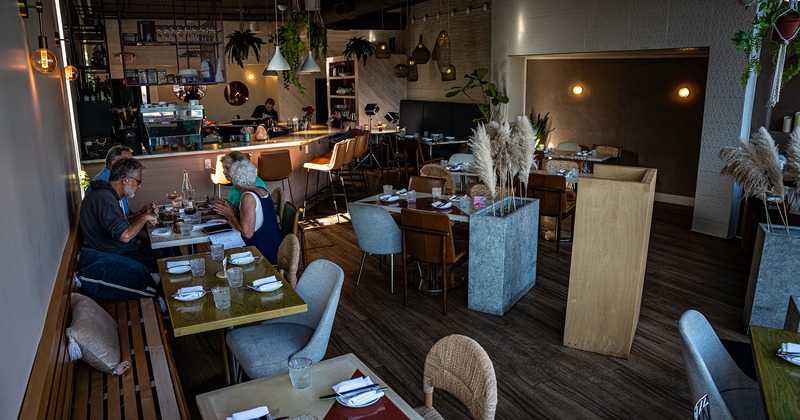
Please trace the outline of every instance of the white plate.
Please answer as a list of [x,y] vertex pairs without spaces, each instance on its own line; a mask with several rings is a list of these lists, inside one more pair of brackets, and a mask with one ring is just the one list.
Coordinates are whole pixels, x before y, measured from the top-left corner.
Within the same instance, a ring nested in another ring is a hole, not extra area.
[[369,406],[373,404],[379,400],[383,395],[379,394],[377,394],[375,399],[366,402],[359,405],[347,405],[345,400],[344,397],[337,397],[336,400],[338,403],[346,407],[353,408],[360,408]]
[[439,202],[443,204],[436,206],[432,204],[432,208],[433,207],[437,209],[447,209],[451,207],[453,203],[449,202]]
[[777,355],[788,362],[798,366],[800,366],[800,356],[794,355],[781,354],[780,351],[777,354]]
[[238,258],[238,259],[231,260],[231,263],[235,265],[246,265],[251,263],[255,261],[255,257],[251,256],[251,257]]
[[282,287],[283,283],[280,281],[275,281],[277,282],[273,282],[267,283],[262,285],[257,288],[252,286],[248,286],[252,289],[256,291],[264,293],[269,292],[271,292],[277,290]]
[[387,196],[385,196],[381,197],[381,200],[388,203],[391,203],[399,200],[399,196],[393,195],[387,198],[383,198]]
[[182,266],[178,266],[166,269],[166,271],[170,274],[180,274],[185,273],[191,270],[191,266],[189,265],[180,265]]
[[445,139],[448,140],[455,140],[455,137],[453,136],[445,136]]
[[203,291],[195,292],[187,294],[181,295],[173,295],[173,298],[179,301],[187,302],[196,300],[204,296],[207,292],[205,290]]

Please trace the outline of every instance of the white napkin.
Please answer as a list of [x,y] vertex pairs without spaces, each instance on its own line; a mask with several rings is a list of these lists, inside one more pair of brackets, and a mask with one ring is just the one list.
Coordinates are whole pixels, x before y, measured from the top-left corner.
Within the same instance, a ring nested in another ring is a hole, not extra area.
[[227,420],[249,420],[258,418],[269,414],[269,409],[265,406],[260,406],[247,410],[235,413],[233,413],[231,417],[227,417]]
[[244,252],[232,254],[229,257],[232,261],[237,259],[253,257],[252,252],[248,251]]
[[190,265],[190,261],[185,260],[183,261],[168,261],[166,264],[168,269],[177,267],[182,266],[188,266]]
[[359,406],[363,404],[380,398],[385,395],[383,391],[368,391],[354,396],[350,398],[340,397],[348,406]]
[[405,188],[402,189],[397,191],[396,194],[403,194],[407,193],[407,189]]
[[252,286],[257,288],[264,284],[271,283],[278,281],[274,275],[267,277],[263,278],[254,280]]
[[189,286],[191,287],[187,287],[179,288],[176,294],[180,296],[188,295],[204,291],[203,286]]
[[390,199],[388,198],[392,197],[392,194],[385,194],[387,195],[382,195],[378,198],[380,198],[380,200],[385,200],[383,201]]
[[[341,394],[345,392],[363,387],[374,384],[369,377],[364,377],[360,378],[356,378],[342,382],[332,387],[336,393]],[[372,391],[364,392],[353,396],[349,398],[339,397],[349,406],[357,406],[384,396],[384,391]]]
[[434,207],[438,209],[446,209],[451,207],[452,205],[453,204],[449,202],[445,202],[437,201],[430,204]]
[[800,344],[794,343],[783,343],[781,347],[781,352],[788,353],[795,353],[800,356]]
[[374,384],[368,376],[344,381],[337,384],[332,387],[337,394],[341,394],[346,392],[352,390]]

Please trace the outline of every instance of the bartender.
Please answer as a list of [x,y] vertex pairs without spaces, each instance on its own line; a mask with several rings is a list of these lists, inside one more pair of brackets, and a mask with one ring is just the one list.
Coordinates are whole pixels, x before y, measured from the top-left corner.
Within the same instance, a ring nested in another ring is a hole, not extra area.
[[251,116],[251,118],[255,118],[261,120],[265,120],[270,118],[276,123],[280,120],[277,112],[274,108],[275,104],[275,100],[272,98],[267,98],[264,105],[260,105],[256,107]]

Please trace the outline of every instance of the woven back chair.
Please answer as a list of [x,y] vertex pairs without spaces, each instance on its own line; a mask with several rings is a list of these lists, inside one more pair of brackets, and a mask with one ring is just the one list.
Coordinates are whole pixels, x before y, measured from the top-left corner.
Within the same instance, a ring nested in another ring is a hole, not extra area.
[[608,156],[612,159],[619,159],[622,154],[622,148],[617,146],[607,145],[594,145],[592,150],[595,150],[598,157],[604,156]]
[[291,286],[292,288],[296,288],[297,282],[297,273],[299,265],[300,255],[300,243],[297,237],[293,234],[288,234],[283,239],[278,249],[276,267],[278,271]]
[[571,160],[555,159],[551,159],[545,161],[544,169],[550,171],[551,166],[557,172],[563,169],[566,173],[573,169],[580,170],[578,161]]
[[445,180],[445,186],[443,189],[443,193],[450,195],[455,193],[455,184],[454,179],[450,171],[444,168],[439,164],[426,164],[421,168],[420,172],[420,176],[441,178]]
[[408,190],[413,190],[419,192],[432,193],[432,188],[436,187],[441,188],[443,192],[446,184],[446,180],[442,178],[437,177],[419,176],[411,176],[409,180]]
[[539,218],[547,216],[556,218],[556,252],[560,252],[561,232],[561,227],[562,223],[567,217],[572,216],[571,223],[572,232],[574,233],[574,227],[576,202],[567,199],[568,193],[565,176],[536,173],[532,173],[529,177],[528,188],[528,195],[539,200]]
[[[467,187],[467,192],[470,197],[481,196],[485,197],[489,200],[492,200],[492,198],[488,188],[483,182],[478,182],[476,183],[470,182]],[[500,199],[501,195],[501,188],[497,185],[496,190],[495,200]],[[505,195],[508,196],[510,195],[510,191],[507,187],[505,190]]]
[[426,419],[433,418],[442,418],[433,407],[433,394],[434,388],[445,390],[460,400],[468,409],[475,420],[494,420],[498,400],[496,375],[491,360],[485,351],[477,342],[470,338],[462,335],[453,334],[441,339],[432,347],[427,356],[424,367],[423,384],[425,399],[425,406],[414,409]]
[[585,149],[579,143],[573,142],[563,142],[556,145],[556,150],[561,151],[576,152],[580,146],[581,150]]

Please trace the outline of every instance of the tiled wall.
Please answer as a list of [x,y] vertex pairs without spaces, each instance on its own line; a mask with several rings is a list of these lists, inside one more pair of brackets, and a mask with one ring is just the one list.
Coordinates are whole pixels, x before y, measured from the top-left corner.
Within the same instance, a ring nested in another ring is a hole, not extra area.
[[[734,48],[729,39],[737,30],[745,28],[751,16],[738,1],[659,0],[655,1],[613,0],[602,2],[583,0],[567,2],[556,0],[495,0],[491,2],[492,18],[492,75],[510,92],[524,91],[524,60],[516,57],[538,54],[675,48],[708,46],[710,50],[706,97],[695,202],[693,230],[720,237],[730,236],[731,220],[733,181],[719,175],[722,164],[717,155],[722,147],[734,145],[743,130],[742,117],[750,112],[746,110],[744,92],[738,80],[745,60]],[[523,113],[523,95],[512,95],[508,110],[509,116]]]

